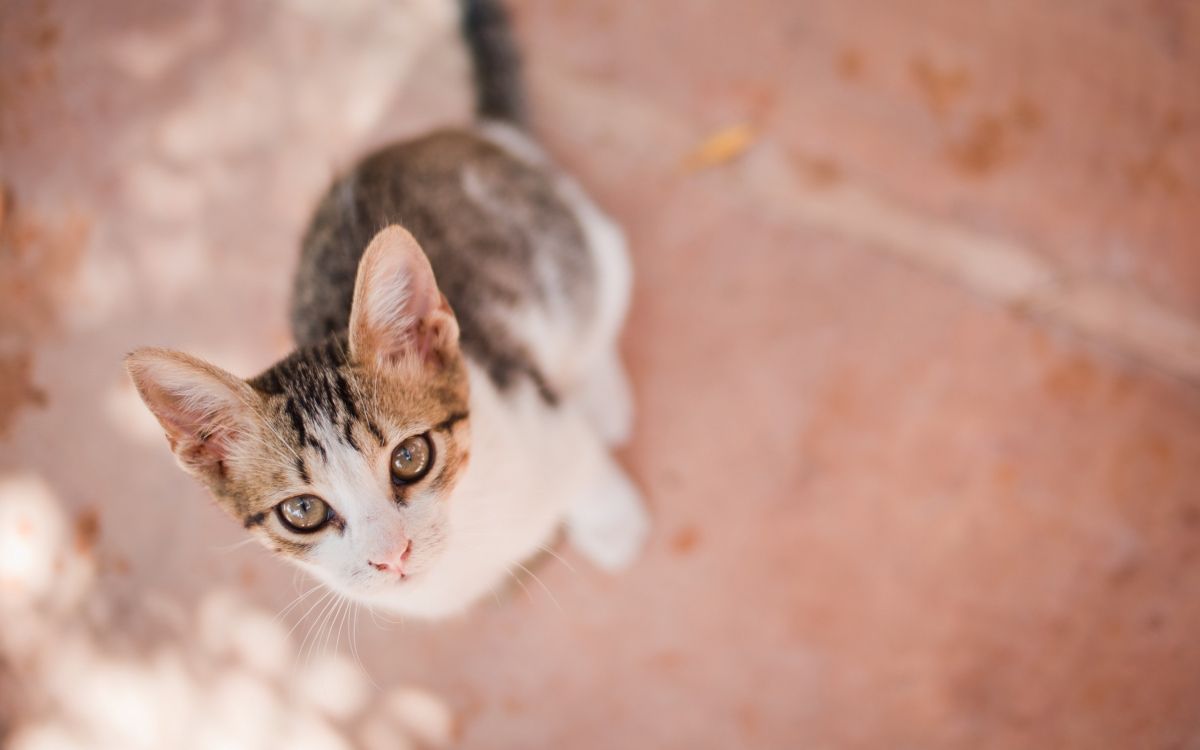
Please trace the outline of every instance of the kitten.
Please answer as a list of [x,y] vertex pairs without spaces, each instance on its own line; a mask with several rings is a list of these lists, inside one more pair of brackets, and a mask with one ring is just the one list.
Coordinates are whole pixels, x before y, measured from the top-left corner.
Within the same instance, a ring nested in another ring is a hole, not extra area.
[[633,410],[615,342],[629,301],[630,270],[622,235],[573,182],[557,171],[524,133],[517,60],[503,9],[492,0],[463,0],[463,28],[475,70],[479,124],[471,130],[442,130],[376,151],[333,185],[319,204],[303,243],[290,314],[298,349],[248,382],[184,353],[148,348],[131,352],[126,364],[143,400],[159,420],[179,464],[208,487],[220,505],[263,543],[347,597],[402,614],[431,617],[451,616],[505,582],[513,568],[540,550],[564,521],[572,544],[602,569],[616,570],[633,562],[649,527],[638,492],[608,452],[629,433]]

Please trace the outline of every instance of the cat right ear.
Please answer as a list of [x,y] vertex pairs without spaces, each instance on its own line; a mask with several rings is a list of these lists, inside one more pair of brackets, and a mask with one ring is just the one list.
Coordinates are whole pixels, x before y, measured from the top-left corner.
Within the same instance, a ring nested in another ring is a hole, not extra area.
[[393,225],[382,230],[373,238],[360,261],[354,291],[349,327],[351,355],[354,359],[379,365],[424,364],[440,365],[457,352],[459,329],[453,313],[438,287],[429,261],[413,236],[399,225]]
[[165,430],[168,441],[180,465],[190,473],[211,478],[223,474],[225,462],[242,442],[253,434],[256,422],[253,404],[257,397],[248,384],[223,370],[186,354],[164,349],[142,348],[126,356],[126,367],[142,399]]

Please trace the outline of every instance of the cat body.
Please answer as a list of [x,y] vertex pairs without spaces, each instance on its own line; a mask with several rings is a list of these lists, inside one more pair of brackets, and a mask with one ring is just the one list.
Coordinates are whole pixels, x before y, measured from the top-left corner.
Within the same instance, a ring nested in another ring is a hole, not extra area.
[[572,180],[557,170],[520,128],[522,111],[511,42],[499,5],[473,0],[464,4],[464,31],[474,56],[481,123],[472,128],[439,131],[376,151],[335,182],[319,204],[304,240],[290,311],[298,350],[249,382],[186,355],[153,348],[132,353],[127,363],[141,394],[161,423],[182,466],[207,485],[220,505],[267,545],[342,594],[387,611],[430,618],[452,615],[501,585],[549,542],[564,521],[573,544],[604,569],[629,565],[645,538],[648,523],[638,493],[608,452],[628,435],[633,412],[616,342],[629,299],[630,270],[622,235]]

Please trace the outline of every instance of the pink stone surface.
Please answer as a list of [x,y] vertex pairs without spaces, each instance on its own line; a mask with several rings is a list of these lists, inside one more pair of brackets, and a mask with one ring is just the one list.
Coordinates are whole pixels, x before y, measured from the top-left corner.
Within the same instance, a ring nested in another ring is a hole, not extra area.
[[[867,189],[927,222],[1020,241],[1066,278],[1099,278],[1159,301],[1194,325],[1200,315],[1200,6],[1184,2],[972,3],[748,0],[736,3],[513,2],[541,138],[629,231],[638,280],[625,345],[640,408],[636,435],[621,457],[647,492],[656,528],[644,558],[629,573],[605,577],[561,544],[518,583],[458,621],[393,625],[360,612],[352,650],[346,636],[302,640],[319,607],[288,636],[308,604],[270,619],[308,585],[256,547],[180,472],[120,370],[121,354],[137,345],[172,345],[249,376],[288,349],[284,304],[302,223],[330,176],[372,145],[466,116],[466,72],[447,3],[97,3],[23,0],[0,7],[0,178],[9,198],[0,223],[0,734],[16,750],[47,748],[376,748],[449,745],[471,748],[1190,748],[1200,741],[1200,397],[1195,383],[1055,323],[976,296],[954,280],[814,225],[775,191],[780,170],[810,185]],[[746,123],[754,135],[745,153],[704,170],[685,169],[686,158],[715,131]]]

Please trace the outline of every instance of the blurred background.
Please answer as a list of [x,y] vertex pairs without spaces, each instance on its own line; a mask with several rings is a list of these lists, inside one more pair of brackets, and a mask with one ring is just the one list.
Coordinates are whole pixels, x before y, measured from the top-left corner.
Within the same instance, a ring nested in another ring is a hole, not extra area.
[[253,545],[178,468],[120,368],[123,353],[140,344],[179,347],[248,377],[289,350],[285,303],[302,225],[330,178],[371,147],[440,124],[466,122],[470,95],[454,4],[445,0],[240,2],[5,0],[0,15],[0,746],[14,750],[116,748],[337,750],[343,748],[1200,748],[1200,26],[1200,4],[1186,0],[951,1],[781,0],[658,2],[511,0],[540,140],[629,231],[638,284],[624,343],[641,410],[635,437],[621,457],[647,492],[657,525],[642,562],[622,576],[601,576],[562,544],[525,579],[460,619],[431,625],[290,604],[312,585]]

